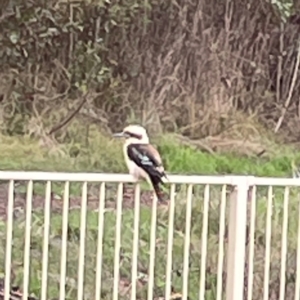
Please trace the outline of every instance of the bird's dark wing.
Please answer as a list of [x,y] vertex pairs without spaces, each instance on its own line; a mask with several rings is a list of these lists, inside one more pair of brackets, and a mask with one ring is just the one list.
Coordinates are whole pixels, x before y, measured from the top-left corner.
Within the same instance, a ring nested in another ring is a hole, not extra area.
[[163,167],[161,158],[158,152],[152,145],[148,144],[130,144],[127,148],[127,154],[130,160],[131,160],[137,165],[143,169],[148,173],[155,172],[159,172],[162,176],[166,175],[164,173],[164,169]]
[[164,169],[161,158],[157,150],[150,144],[130,144],[127,148],[127,154],[130,160],[132,160],[135,164],[141,168],[148,174],[158,198],[158,199],[162,200],[162,191],[160,190],[159,183],[163,184],[162,177],[166,177]]

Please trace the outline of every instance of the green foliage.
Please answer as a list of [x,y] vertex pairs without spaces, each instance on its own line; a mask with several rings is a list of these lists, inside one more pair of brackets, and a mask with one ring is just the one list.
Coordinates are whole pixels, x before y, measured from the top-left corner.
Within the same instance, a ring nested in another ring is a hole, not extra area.
[[288,18],[289,18],[293,11],[293,1],[289,0],[280,1],[276,0],[273,0],[272,3],[275,7],[280,13],[281,17],[284,22],[286,22]]
[[238,156],[233,153],[227,153],[212,155],[187,146],[183,146],[169,139],[164,141],[165,137],[159,145],[159,148],[164,155],[166,163],[170,172],[189,174],[211,174],[209,175],[224,174],[249,175],[276,177],[283,176],[291,176],[292,172],[291,166],[292,158],[299,158],[299,153],[286,152],[286,155],[281,154],[268,159],[264,158],[250,157],[244,157]]
[[[102,271],[102,299],[111,299],[114,257],[115,231],[115,212],[105,212],[104,241]],[[76,297],[75,282],[77,275],[80,232],[80,214],[79,210],[72,210],[69,215],[68,236],[67,285],[67,300]],[[60,240],[62,229],[62,220],[60,215],[53,214],[51,220],[51,228],[49,248],[49,295],[51,299],[57,297],[59,293],[59,283],[60,261],[56,258],[60,257],[61,251]],[[85,297],[91,297],[94,293],[97,247],[98,213],[89,211],[87,221],[86,250],[85,285]],[[41,265],[43,234],[43,214],[34,214],[33,219],[31,246],[31,253],[32,257],[30,277],[30,292],[37,296],[40,296],[42,263]],[[131,261],[133,237],[133,223],[134,211],[126,210],[122,217],[122,227],[121,254],[122,262],[120,270],[120,282],[131,280]],[[163,294],[165,283],[166,252],[168,229],[164,224],[167,220],[165,215],[158,215],[159,222],[164,222],[157,229],[157,249],[155,277],[155,295]],[[141,210],[140,223],[140,242],[139,261],[139,277],[143,277],[147,280],[147,271],[149,258],[151,210],[145,208]],[[14,284],[22,285],[22,265],[24,253],[19,251],[24,247],[22,239],[25,223],[22,217],[16,222],[14,230],[15,242],[13,246],[13,262],[15,266],[14,270],[16,277]],[[180,274],[182,270],[183,242],[182,237],[183,232],[175,232],[174,239],[174,268]],[[190,286],[194,295],[198,293],[197,283],[199,282],[198,266],[200,255],[195,252],[192,257],[192,268],[196,268],[192,274]],[[5,224],[2,223],[1,251],[0,258],[4,259],[5,241]],[[146,286],[138,291],[138,297],[146,298]],[[180,292],[181,286],[181,275],[175,281],[175,288]],[[125,287],[120,287],[120,294],[124,293]],[[196,246],[197,239],[193,239],[192,243]],[[0,271],[3,275],[2,267]]]
[[[102,172],[127,172],[123,157],[122,146],[121,142],[106,134],[103,134],[95,130],[90,129],[86,144],[80,140],[71,140],[70,144],[58,145],[51,151],[41,145],[34,139],[27,137],[18,137],[20,138],[0,136],[0,168],[3,170],[28,170],[61,171]],[[259,176],[280,177],[278,176],[288,177],[292,176],[292,164],[295,160],[297,164],[300,160],[300,154],[284,148],[276,155],[268,158],[264,157],[260,158],[256,157],[244,157],[238,156],[233,153],[221,153],[212,155],[195,148],[183,145],[172,137],[167,135],[160,138],[156,138],[156,144],[163,157],[166,168],[169,173],[188,174],[207,174],[214,175],[219,174],[254,175]]]
[[[88,144],[74,141],[70,144],[60,145],[50,153],[48,149],[41,146],[34,139],[27,137],[21,137],[19,138],[0,136],[0,168],[3,170],[20,170],[66,171],[99,172],[127,172],[123,158],[122,146],[120,142],[112,137],[95,131],[90,131],[87,139],[89,140]],[[212,175],[221,174],[232,174],[264,176],[281,176],[288,177],[292,176],[292,161],[300,161],[300,154],[286,151],[281,150],[281,155],[277,155],[269,158],[245,157],[239,157],[232,153],[222,153],[213,155],[201,151],[192,147],[182,145],[177,141],[172,139],[172,135],[156,139],[157,145],[162,155],[166,168],[169,173],[189,174],[208,174]],[[76,156],[72,155],[76,147]]]

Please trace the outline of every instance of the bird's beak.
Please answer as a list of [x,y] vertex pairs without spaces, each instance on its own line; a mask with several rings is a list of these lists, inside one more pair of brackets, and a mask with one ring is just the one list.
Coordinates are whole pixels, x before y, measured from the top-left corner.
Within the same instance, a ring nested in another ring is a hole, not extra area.
[[113,137],[118,138],[126,137],[126,135],[122,132],[118,133],[113,134]]

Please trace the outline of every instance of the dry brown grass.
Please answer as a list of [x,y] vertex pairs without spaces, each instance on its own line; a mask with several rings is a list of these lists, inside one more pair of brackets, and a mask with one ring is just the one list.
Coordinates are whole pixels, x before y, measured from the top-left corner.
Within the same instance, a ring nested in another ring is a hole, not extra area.
[[283,24],[276,9],[265,1],[256,0],[250,5],[243,2],[227,1],[222,5],[212,1],[155,1],[148,7],[144,7],[145,1],[130,2],[76,2],[69,4],[63,1],[48,1],[44,10],[44,1],[17,3],[19,15],[9,7],[1,13],[1,48],[3,53],[0,70],[0,86],[2,130],[10,134],[30,133],[43,138],[44,143],[49,143],[49,136],[61,141],[68,140],[67,126],[75,118],[98,124],[103,130],[118,129],[128,122],[137,121],[147,126],[151,132],[172,131],[194,138],[224,139],[233,137],[228,132],[235,128],[237,133],[249,130],[240,127],[241,122],[254,123],[254,131],[262,126],[276,132],[280,141],[293,141],[299,138],[299,117],[297,97],[300,88],[297,67],[299,21],[296,14]]

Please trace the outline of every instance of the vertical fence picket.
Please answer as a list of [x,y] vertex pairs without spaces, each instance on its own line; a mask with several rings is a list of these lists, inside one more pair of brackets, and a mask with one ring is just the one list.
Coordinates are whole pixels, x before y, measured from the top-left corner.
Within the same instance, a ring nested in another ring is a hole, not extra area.
[[69,206],[69,195],[70,185],[69,181],[65,181],[64,193],[63,202],[62,227],[61,248],[60,272],[60,289],[59,300],[65,300],[66,290],[66,276],[67,254],[67,250],[68,228]]
[[201,255],[200,276],[200,281],[199,296],[199,300],[204,300],[205,298],[205,292],[206,270],[206,262],[207,250],[208,228],[208,218],[209,210],[210,190],[210,186],[206,184],[205,188],[204,195],[203,216],[201,242]]
[[289,189],[287,186],[285,189],[284,195],[283,216],[282,230],[281,251],[281,264],[280,285],[280,300],[284,300],[285,298],[286,277],[286,264],[287,246],[288,238],[287,240],[288,230],[288,216],[289,196]]
[[147,298],[148,300],[152,300],[153,299],[154,285],[154,276],[155,260],[156,240],[156,233],[157,213],[157,202],[158,200],[155,194],[153,201],[152,202],[152,208],[150,236],[150,249],[149,264],[149,268],[148,275],[149,273],[148,284],[148,289]]
[[171,184],[170,195],[170,201],[169,212],[168,233],[167,256],[166,273],[166,277],[165,296],[165,300],[170,300],[171,298],[171,293],[172,273],[172,259],[173,245],[174,225],[175,205],[175,184]]
[[248,265],[249,263],[248,272],[248,283],[247,298],[248,300],[252,300],[253,292],[253,282],[254,260],[255,240],[255,230],[256,210],[256,187],[255,185],[252,189],[251,205],[250,214],[250,223],[249,242],[249,246]]
[[269,300],[269,289],[270,269],[270,264],[271,244],[271,229],[272,231],[271,224],[272,220],[273,200],[273,190],[272,186],[269,186],[268,191],[267,209],[266,230],[266,239],[265,256],[264,277],[264,289],[263,300]]
[[86,229],[87,207],[87,182],[84,182],[82,188],[82,199],[81,204],[80,225],[80,243],[78,265],[78,269],[77,298],[78,300],[82,300],[84,295],[84,276],[85,254],[85,241]]
[[47,300],[47,295],[48,275],[48,271],[49,249],[49,243],[50,227],[50,223],[51,201],[51,181],[47,181],[46,186],[45,196],[44,213],[44,222],[43,241],[42,272],[41,293],[41,300]]
[[28,297],[29,280],[30,276],[30,249],[31,233],[31,229],[32,207],[33,185],[33,183],[31,179],[28,183],[27,187],[26,206],[26,210],[25,231],[25,237],[24,256],[24,260],[23,291],[23,300],[27,299]]
[[226,190],[227,186],[223,184],[221,196],[220,211],[220,215],[219,234],[219,238],[218,257],[218,261],[217,282],[217,300],[222,300],[223,279],[223,271],[224,251],[224,242],[225,226],[226,206]]
[[113,300],[118,300],[119,288],[119,282],[120,262],[121,238],[121,231],[122,213],[123,193],[123,184],[119,182],[118,188],[117,201],[116,222],[116,227],[115,244],[114,265],[114,274],[113,295]]
[[188,298],[188,290],[189,270],[189,266],[190,246],[190,241],[191,221],[192,207],[193,189],[193,185],[189,185],[188,187],[187,194],[186,215],[185,233],[184,248],[183,269],[183,283],[182,298],[183,300],[187,300]]
[[97,251],[96,266],[96,270],[95,291],[95,300],[100,300],[101,298],[102,276],[102,272],[103,250],[103,240],[104,224],[104,220],[105,198],[105,183],[101,183],[100,190],[99,200],[98,217],[98,230]]
[[139,232],[139,228],[140,208],[140,185],[136,183],[134,194],[134,222],[133,237],[133,241],[132,262],[132,276],[131,280],[132,280],[131,300],[135,300],[136,298],[136,288],[137,274],[138,262]]
[[6,219],[7,224],[6,229],[6,243],[5,264],[5,291],[4,300],[9,300],[10,296],[10,292],[11,270],[11,264],[12,252],[13,238],[12,240],[13,232],[13,219],[14,197],[14,180],[10,180],[9,182],[8,193],[7,215],[7,221]]

